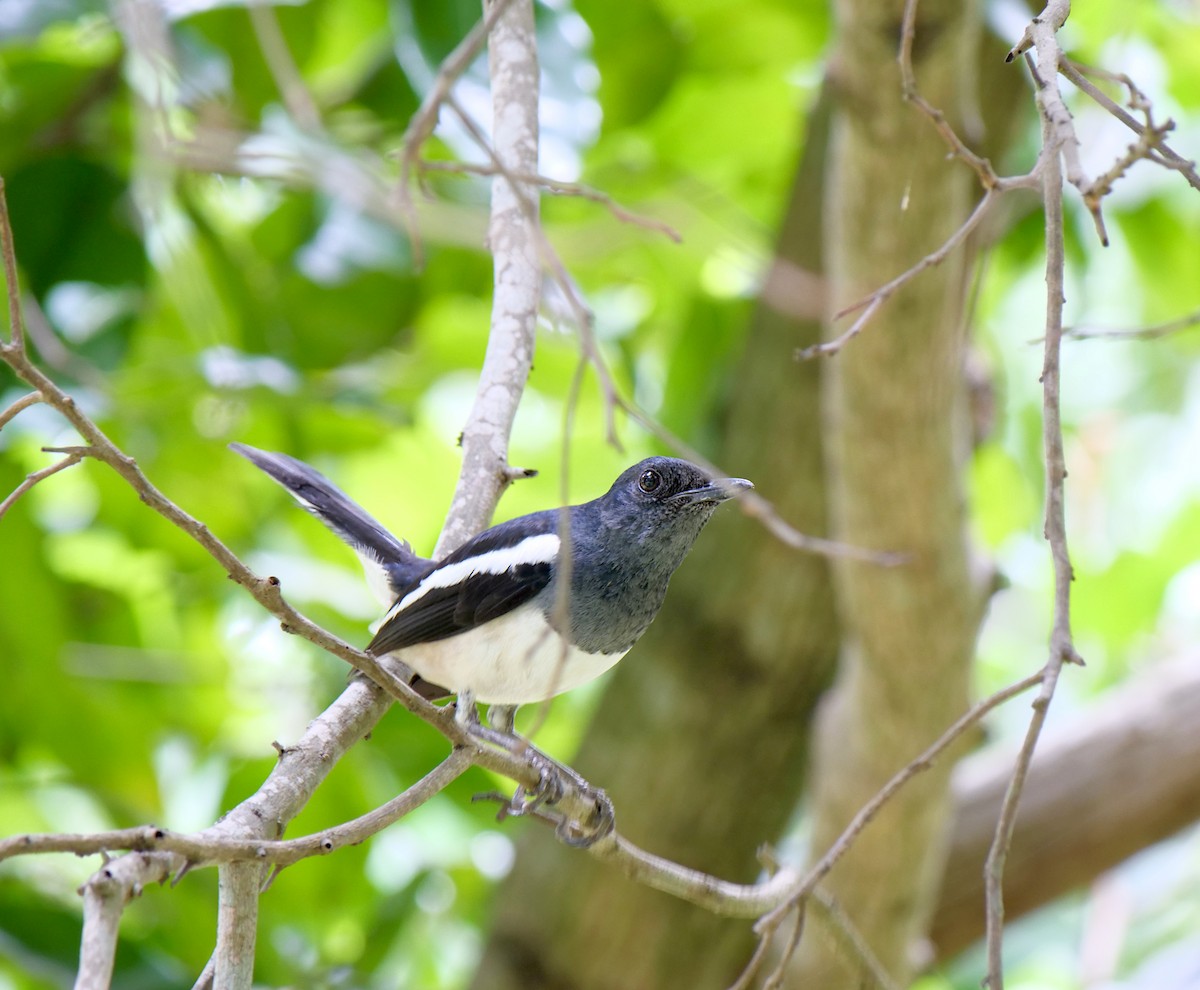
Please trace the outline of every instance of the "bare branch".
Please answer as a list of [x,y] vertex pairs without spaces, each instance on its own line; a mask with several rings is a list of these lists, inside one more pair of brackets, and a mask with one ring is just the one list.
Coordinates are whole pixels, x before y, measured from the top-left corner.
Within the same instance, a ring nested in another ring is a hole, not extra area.
[[799,947],[805,928],[807,917],[808,897],[795,908],[792,930],[776,965],[764,983],[764,990],[781,990],[786,974],[787,967]]
[[991,190],[999,180],[989,160],[976,154],[969,149],[946,119],[945,114],[927,101],[917,90],[912,61],[912,47],[914,39],[918,0],[906,0],[902,23],[901,36],[897,59],[901,75],[903,98],[914,105],[931,120],[940,135],[956,157],[963,161],[975,171],[984,189]]
[[0,431],[22,411],[42,401],[40,394],[36,392],[32,392],[18,399],[0,413]]
[[819,885],[814,889],[810,901],[816,915],[834,936],[839,946],[854,963],[864,980],[864,987],[874,986],[880,990],[900,990],[899,986],[884,967],[853,921],[832,895]]
[[258,900],[262,874],[261,866],[250,863],[226,863],[219,868],[217,932],[216,947],[213,954],[214,972],[214,990],[249,990],[253,982],[258,911]]
[[320,112],[287,45],[273,7],[261,0],[252,0],[247,5],[247,11],[263,57],[290,114],[304,129],[316,131],[321,123]]
[[756,976],[766,958],[770,943],[769,938],[759,938],[751,957],[733,984],[727,990],[750,990]]
[[74,990],[109,990],[115,957],[120,918],[127,901],[141,894],[144,884],[164,882],[171,874],[149,856],[139,855],[120,859],[108,864],[82,885],[79,891],[83,898],[83,931],[81,940],[80,961]]
[[461,437],[463,468],[451,505],[451,518],[442,534],[436,554],[444,554],[484,527],[507,483],[507,451],[512,422],[532,364],[541,286],[536,188],[509,177],[509,173],[537,174],[539,74],[532,0],[493,0],[486,23],[492,24],[492,42],[489,48],[495,153],[500,172],[493,181],[489,242],[494,258],[494,290],[491,329],[474,403]]
[[[1091,74],[1123,84],[1129,89],[1132,103],[1145,102],[1145,98],[1127,75],[1112,73],[1076,62],[1059,53],[1058,68],[1074,85],[1140,137],[1144,134],[1145,126],[1086,78],[1086,74]],[[1193,188],[1200,190],[1200,176],[1197,172],[1195,163],[1183,157],[1160,141],[1155,149],[1159,158],[1149,154],[1150,159],[1163,166],[1181,173]]]
[[56,833],[21,835],[0,839],[0,861],[19,855],[53,852],[70,852],[80,856],[123,849],[142,852],[155,851],[172,853],[194,866],[225,863],[250,862],[284,867],[313,856],[326,855],[340,848],[359,844],[419,807],[461,775],[472,763],[472,752],[465,748],[455,748],[447,758],[424,777],[390,801],[362,816],[304,837],[287,840],[269,840],[236,834],[222,822],[195,834],[177,833],[150,825],[108,832],[87,834]]
[[775,930],[787,914],[809,895],[849,849],[857,837],[892,797],[913,777],[930,768],[937,757],[972,726],[976,724],[990,711],[1041,682],[1043,674],[1039,672],[1015,683],[978,702],[959,718],[924,751],[895,774],[855,816],[843,831],[838,839],[791,890],[787,898],[760,919],[755,927],[759,934]]
[[1031,185],[1032,181],[1029,177],[998,178],[986,191],[972,212],[953,234],[936,250],[927,255],[910,268],[866,297],[834,314],[836,320],[862,309],[862,313],[848,329],[833,339],[795,351],[798,361],[834,355],[858,335],[880,308],[895,292],[927,270],[941,264],[979,225],[991,209],[1002,192]]
[[[677,230],[664,222],[636,214],[619,205],[610,195],[583,184],[566,182],[537,174],[508,173],[511,179],[533,185],[540,185],[557,195],[583,198],[604,206],[620,221],[662,233],[676,243],[682,243],[682,237]],[[422,171],[433,171],[455,174],[490,176],[500,174],[496,166],[450,161],[421,160],[418,164]]]
[[1174,320],[1141,328],[1125,329],[1114,329],[1078,327],[1064,329],[1064,336],[1074,340],[1157,339],[1200,324],[1200,309]]
[[821,537],[817,537],[802,533],[785,521],[779,514],[773,503],[754,492],[748,492],[739,497],[739,504],[744,514],[759,521],[770,533],[787,545],[799,550],[827,557],[862,561],[887,567],[900,566],[911,559],[909,554],[902,552],[876,551]]
[[20,305],[20,297],[15,248],[8,206],[4,179],[0,175],[0,253],[3,259],[3,268],[6,280],[9,309],[9,340],[7,344],[0,344],[0,348],[7,350],[11,349],[23,355],[25,349],[25,334]]
[[18,499],[41,481],[57,473],[78,463],[86,455],[81,452],[73,452],[54,464],[30,474],[25,479],[10,495],[0,502],[0,520],[7,512]]
[[[594,336],[594,317],[581,292],[552,244],[546,236],[538,219],[536,202],[524,194],[520,179],[513,176],[509,179],[510,188],[522,191],[516,200],[537,237],[539,250],[556,283],[562,292],[575,317],[581,350],[594,369],[603,394],[606,417],[607,439],[618,450],[622,449],[615,427],[615,410],[622,405],[622,400],[609,372]],[[509,177],[509,173],[481,129],[451,94],[446,101],[480,148],[488,155],[498,175]]]
[[[1064,111],[1055,78],[1060,56],[1055,32],[1065,19],[1069,4],[1060,1],[1054,18],[1035,19],[1031,26],[1038,72],[1043,81],[1038,91],[1038,104],[1042,117],[1042,171],[1046,258],[1046,310],[1043,372],[1043,453],[1045,464],[1045,537],[1050,545],[1054,571],[1054,611],[1048,660],[1041,674],[1041,686],[1027,731],[1010,779],[985,867],[987,981],[988,990],[1003,990],[1003,875],[1023,786],[1064,662],[1082,662],[1074,649],[1070,624],[1070,587],[1073,577],[1065,530],[1064,481],[1066,474],[1061,426],[1060,367],[1065,260],[1063,234],[1063,164],[1058,152],[1065,147],[1075,147],[1073,133],[1064,133],[1062,115]],[[1070,159],[1066,165],[1070,179]]]
[[494,27],[505,13],[512,0],[492,0],[486,6],[485,16],[471,30],[441,64],[433,83],[408,125],[402,138],[400,156],[400,177],[394,192],[394,198],[405,220],[415,256],[419,263],[421,255],[420,241],[410,187],[412,174],[423,144],[433,133],[436,128],[441,107],[450,95],[454,84],[479,53]]

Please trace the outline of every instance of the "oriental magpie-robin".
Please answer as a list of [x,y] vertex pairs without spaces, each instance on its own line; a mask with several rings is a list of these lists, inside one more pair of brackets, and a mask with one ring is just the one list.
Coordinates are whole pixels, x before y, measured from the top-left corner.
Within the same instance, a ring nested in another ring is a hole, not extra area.
[[[606,494],[587,503],[532,513],[491,527],[439,561],[422,559],[313,468],[291,457],[235,443],[230,446],[276,480],[358,553],[373,589],[390,608],[366,651],[375,656],[394,654],[418,674],[411,686],[430,699],[461,693],[486,703],[511,706],[545,699],[594,679],[621,659],[647,629],[664,600],[669,580],[720,503],[754,486],[744,479],[714,479],[689,461],[651,456],[623,472]],[[561,553],[571,553],[564,623],[557,608]]]

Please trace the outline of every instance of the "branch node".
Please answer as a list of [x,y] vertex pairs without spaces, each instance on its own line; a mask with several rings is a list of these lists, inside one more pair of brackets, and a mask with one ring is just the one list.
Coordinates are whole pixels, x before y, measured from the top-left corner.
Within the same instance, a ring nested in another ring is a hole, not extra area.
[[509,484],[516,481],[530,479],[536,477],[539,473],[537,469],[517,467],[509,465],[504,467],[501,472],[501,476],[503,484]]

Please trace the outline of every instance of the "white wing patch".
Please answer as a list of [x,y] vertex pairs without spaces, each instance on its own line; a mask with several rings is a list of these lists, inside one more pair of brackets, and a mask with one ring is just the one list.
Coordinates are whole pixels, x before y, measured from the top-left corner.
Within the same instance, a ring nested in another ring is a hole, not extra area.
[[478,573],[501,574],[520,564],[543,564],[553,562],[559,552],[560,540],[557,534],[549,533],[526,538],[513,546],[497,549],[435,569],[422,580],[420,584],[401,599],[390,609],[384,619],[385,623],[396,615],[404,611],[434,589],[451,587]]

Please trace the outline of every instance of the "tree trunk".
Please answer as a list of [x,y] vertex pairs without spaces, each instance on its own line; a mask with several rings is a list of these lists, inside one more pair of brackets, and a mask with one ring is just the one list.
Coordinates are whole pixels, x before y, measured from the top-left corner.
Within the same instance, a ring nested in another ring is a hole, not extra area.
[[[819,720],[814,773],[813,853],[819,856],[890,776],[934,740],[967,707],[970,661],[985,598],[970,569],[960,474],[969,439],[964,412],[964,254],[958,251],[940,267],[927,271],[885,303],[869,326],[829,361],[823,421],[829,444],[833,536],[866,549],[904,553],[906,561],[896,568],[843,559],[835,566],[839,610],[848,641],[837,684]],[[961,163],[950,160],[930,124],[903,100],[896,55],[904,0],[838,0],[838,44],[832,58],[837,104],[831,142],[830,203],[825,232],[831,311],[855,303],[941,245],[965,219],[974,177]],[[903,986],[912,972],[911,948],[923,936],[938,889],[949,814],[949,759],[909,784],[881,813],[827,880],[827,887],[888,973]],[[964,85],[963,68],[979,47],[967,6],[955,0],[925,1],[919,8],[914,59],[920,93],[955,120]],[[796,987],[858,987],[856,964],[843,961],[814,918],[790,973]]]
[[[589,779],[607,789],[616,806],[618,826],[630,839],[657,853],[730,879],[751,880],[758,874],[757,848],[781,833],[803,788],[810,717],[831,675],[838,641],[827,561],[789,548],[750,521],[731,512],[708,529],[672,584],[665,608],[645,639],[618,668],[575,764]],[[521,841],[516,870],[500,894],[493,931],[474,986],[483,990],[544,987],[616,990],[725,988],[743,964],[753,943],[748,923],[724,920],[628,881],[533,829]],[[779,245],[779,277],[755,314],[743,360],[737,373],[719,460],[725,468],[752,479],[787,519],[808,534],[824,533],[826,512],[819,423],[818,366],[796,364],[792,351],[818,340],[819,326],[795,321],[789,313],[812,308],[812,300],[788,300],[788,282],[810,287],[813,280],[786,275],[820,270],[820,217],[826,111],[823,100],[812,116]]]

